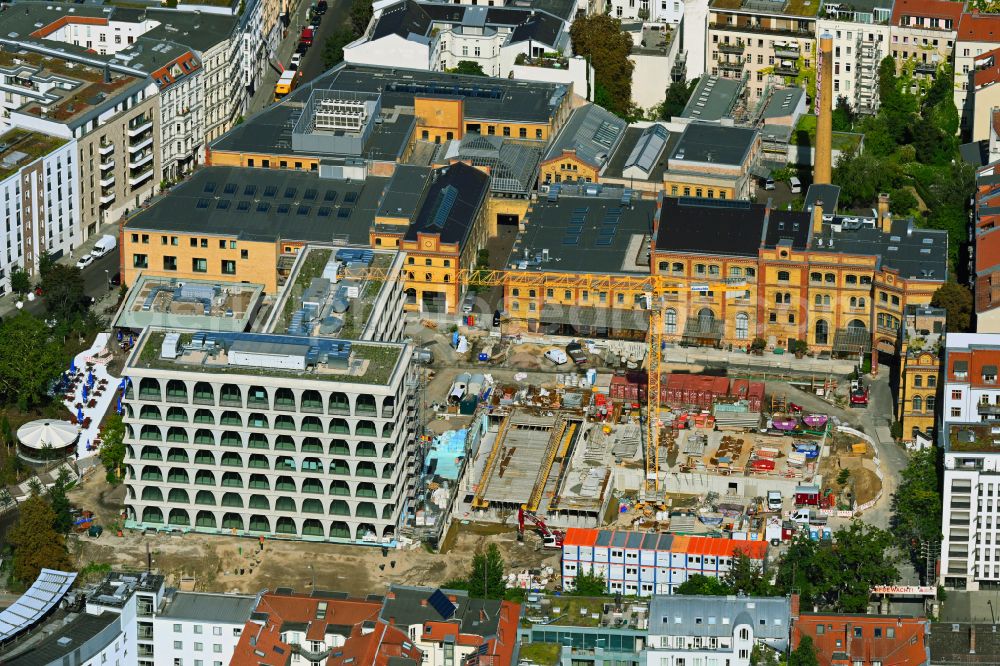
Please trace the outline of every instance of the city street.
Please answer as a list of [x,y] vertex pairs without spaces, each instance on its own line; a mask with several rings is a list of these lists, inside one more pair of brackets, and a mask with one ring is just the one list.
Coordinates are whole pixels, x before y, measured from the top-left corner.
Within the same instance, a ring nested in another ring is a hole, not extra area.
[[[272,103],[274,86],[280,74],[274,67],[278,66],[287,67],[291,57],[297,46],[302,27],[308,24],[311,0],[299,0],[299,4],[293,12],[287,34],[278,48],[277,63],[273,62],[265,71],[262,85],[255,93],[250,104],[250,113],[256,113]],[[322,22],[314,37],[313,46],[306,52],[299,70],[303,73],[298,86],[315,78],[325,71],[323,60],[323,50],[326,39],[330,36],[341,26],[346,24],[351,4],[349,0],[329,0],[327,12],[322,18]]]
[[[96,260],[82,271],[84,282],[85,294],[98,300],[106,296],[109,291],[108,280],[119,272],[119,247]],[[25,300],[23,309],[37,317],[45,314],[44,294],[33,301]],[[16,310],[16,297],[12,294],[8,294],[0,298],[0,317],[7,317]],[[60,259],[62,263],[74,264],[84,252],[75,252],[73,257]],[[93,237],[94,242],[99,239],[100,235]]]

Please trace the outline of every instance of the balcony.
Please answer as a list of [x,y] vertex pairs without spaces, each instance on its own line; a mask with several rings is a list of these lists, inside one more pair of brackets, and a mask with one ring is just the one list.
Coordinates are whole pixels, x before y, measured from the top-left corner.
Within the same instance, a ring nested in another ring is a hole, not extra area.
[[1000,418],[1000,404],[979,403],[977,406],[977,411],[980,416],[984,416],[992,418]]
[[814,38],[813,32],[807,29],[786,27],[778,28],[773,28],[762,25],[748,24],[739,25],[721,22],[709,22],[709,29],[737,32],[744,32],[754,34],[768,34],[810,38]]
[[150,150],[143,153],[140,153],[131,157],[129,163],[130,168],[135,169],[143,166],[153,160],[153,151]]
[[774,73],[778,75],[791,77],[795,77],[799,75],[799,69],[796,63],[782,63],[774,66]]
[[796,60],[800,57],[800,51],[798,45],[781,45],[775,44],[774,51],[776,58]]
[[153,142],[153,138],[150,134],[150,136],[144,139],[137,143],[129,145],[129,152],[134,153],[145,148],[152,146]]
[[722,42],[717,45],[719,52],[733,54],[742,54],[745,49],[745,43],[741,41],[731,43],[729,42]]
[[109,204],[115,200],[116,196],[113,190],[106,194],[102,194],[99,200],[101,205],[105,205]]
[[152,119],[138,118],[129,123],[128,135],[130,139],[135,137],[152,128]]
[[104,171],[114,167],[115,163],[113,156],[106,158],[106,160],[102,159],[99,163],[99,167],[101,171]]
[[103,157],[112,154],[114,150],[114,143],[102,143],[99,147],[99,154]]
[[148,170],[131,177],[129,183],[130,187],[134,189],[144,182],[152,177],[153,173],[152,165]]
[[114,184],[115,180],[114,174],[112,173],[105,177],[104,177],[99,181],[102,188],[106,188]]
[[744,68],[744,62],[739,62],[721,61],[717,63],[718,69],[738,72],[742,72]]

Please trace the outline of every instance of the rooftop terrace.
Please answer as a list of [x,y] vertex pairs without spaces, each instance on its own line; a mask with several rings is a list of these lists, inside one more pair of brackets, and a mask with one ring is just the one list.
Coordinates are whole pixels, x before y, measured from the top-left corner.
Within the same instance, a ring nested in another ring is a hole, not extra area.
[[776,0],[711,0],[710,9],[745,11],[745,12],[802,17],[816,17],[823,3],[819,0]]
[[625,629],[644,629],[648,622],[648,604],[641,602],[626,602],[618,606],[613,597],[543,596],[536,602],[527,602],[520,626],[525,627],[540,625],[555,627],[560,626]]
[[959,452],[980,453],[988,453],[995,454],[1000,453],[1000,426],[988,424],[960,423],[958,424],[946,424],[945,441],[947,450]]
[[[262,286],[242,283],[222,283],[214,281],[184,280],[181,287],[176,279],[142,275],[130,290],[115,320],[115,326],[121,328],[142,329],[151,325],[174,329],[225,331],[236,332],[246,330],[262,291]],[[207,301],[201,296],[210,293]]]
[[[352,341],[289,335],[242,333],[189,332],[179,333],[161,329],[148,329],[130,358],[129,367],[137,367],[206,374],[222,374],[387,385],[397,371],[405,345],[401,343],[360,343]],[[163,355],[165,341],[169,349],[172,345],[166,337],[175,334],[176,358],[170,358]]]
[[66,143],[65,139],[19,129],[13,129],[0,136],[0,180],[5,179],[19,169],[48,154]]

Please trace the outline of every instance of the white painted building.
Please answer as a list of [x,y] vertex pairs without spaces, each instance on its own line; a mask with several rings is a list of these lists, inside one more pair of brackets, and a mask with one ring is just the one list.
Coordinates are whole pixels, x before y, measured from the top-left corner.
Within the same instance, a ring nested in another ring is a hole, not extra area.
[[878,66],[887,53],[890,37],[891,1],[879,0],[874,4],[863,9],[852,6],[842,9],[837,5],[825,4],[825,15],[817,20],[817,34],[829,33],[833,38],[833,80],[834,106],[839,97],[845,98],[855,112],[863,114],[874,114],[878,107]]
[[684,12],[684,0],[607,0],[607,10],[610,15],[625,21],[644,21],[676,25],[680,22]]
[[646,666],[689,666],[693,664],[704,666],[749,666],[751,654],[755,645],[762,645],[774,654],[784,654],[788,646],[791,622],[791,602],[789,598],[769,597],[672,595],[653,597],[650,604],[647,648],[644,652]]
[[79,223],[76,139],[59,139],[33,132],[13,130],[0,135],[0,211],[3,222],[0,228],[0,296],[10,291],[10,274],[18,266],[32,275],[36,274],[43,254],[47,253],[58,256],[69,252],[83,240]]
[[709,0],[684,0],[683,19],[681,23],[681,30],[686,72],[686,80],[690,81],[700,77],[706,72],[707,54],[707,43],[709,8]]
[[943,427],[939,428],[939,446],[944,450],[944,463],[942,539],[940,554],[940,583],[949,588],[976,590],[984,587],[993,588],[1000,584],[1000,464],[1000,386],[997,382],[1000,363],[1000,334],[949,334],[946,339],[943,397]]
[[249,595],[184,592],[176,592],[171,596],[166,598],[153,622],[154,649],[158,664],[177,666],[216,666],[229,664],[246,623],[257,605],[258,597]]

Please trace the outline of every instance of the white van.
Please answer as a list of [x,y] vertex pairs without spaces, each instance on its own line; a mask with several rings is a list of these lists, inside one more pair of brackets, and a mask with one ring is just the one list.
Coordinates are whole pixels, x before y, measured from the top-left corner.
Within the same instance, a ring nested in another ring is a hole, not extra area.
[[557,365],[561,365],[567,363],[568,359],[567,353],[561,349],[553,348],[545,351],[544,354],[545,358]]
[[798,178],[793,176],[789,178],[790,191],[793,193],[801,193],[801,183]]
[[769,511],[781,511],[783,502],[781,492],[773,490],[767,492],[767,503]]

